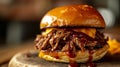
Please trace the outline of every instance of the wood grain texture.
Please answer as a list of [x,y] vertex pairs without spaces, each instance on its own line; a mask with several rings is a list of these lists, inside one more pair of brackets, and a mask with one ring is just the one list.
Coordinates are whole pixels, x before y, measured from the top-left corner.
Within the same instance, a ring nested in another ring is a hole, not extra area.
[[2,50],[0,50],[0,65],[9,61],[13,56],[14,55],[19,52],[24,51],[30,50],[35,48],[32,47],[34,46],[33,43],[29,42],[31,43],[25,43],[18,46],[8,47]]

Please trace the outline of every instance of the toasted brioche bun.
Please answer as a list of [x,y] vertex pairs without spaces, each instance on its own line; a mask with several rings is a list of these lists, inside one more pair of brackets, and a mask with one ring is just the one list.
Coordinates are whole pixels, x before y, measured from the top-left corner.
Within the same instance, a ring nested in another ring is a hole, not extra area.
[[[87,50],[83,52],[79,51],[76,53],[76,57],[75,58],[71,58],[65,53],[67,52],[60,52],[62,51],[57,52],[57,56],[60,58],[57,58],[53,57],[55,53],[54,51],[52,52],[47,52],[43,50],[41,50],[39,54],[39,58],[40,57],[46,60],[51,61],[62,62],[69,63],[70,61],[70,59],[76,61],[78,63],[84,63],[88,61],[89,59],[90,54],[88,50]],[[107,53],[109,46],[110,45],[104,45],[106,46],[102,46],[104,47],[96,50],[93,50],[94,53],[92,55],[92,61],[96,61],[100,59]]]
[[40,25],[40,29],[46,28],[49,27],[81,27],[79,26],[84,27],[90,27],[103,28],[105,27],[105,23],[104,20],[100,14],[96,9],[91,6],[87,5],[67,5],[69,6],[64,6],[58,7],[47,12],[43,18],[42,19]]

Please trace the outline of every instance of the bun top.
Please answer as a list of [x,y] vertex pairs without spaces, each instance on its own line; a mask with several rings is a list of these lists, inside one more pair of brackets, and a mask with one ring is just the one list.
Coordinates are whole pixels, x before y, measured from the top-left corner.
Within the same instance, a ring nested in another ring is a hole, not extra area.
[[40,29],[51,27],[90,27],[101,28],[105,28],[105,23],[103,18],[97,10],[91,6],[87,5],[67,5],[69,6],[64,6],[58,7],[47,12],[43,18],[42,19],[40,25]]

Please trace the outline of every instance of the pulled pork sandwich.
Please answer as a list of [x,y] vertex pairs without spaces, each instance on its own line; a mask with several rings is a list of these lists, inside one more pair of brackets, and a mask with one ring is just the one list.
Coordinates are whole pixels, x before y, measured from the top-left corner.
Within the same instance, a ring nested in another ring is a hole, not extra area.
[[35,45],[37,50],[38,48],[39,52],[39,57],[44,59],[46,60],[60,62],[64,62],[69,63],[71,60],[76,62],[79,63],[84,63],[90,61],[95,61],[101,59],[106,53],[109,47],[107,43],[108,38],[104,38],[106,37],[98,30],[105,28],[105,24],[104,20],[100,14],[96,9],[91,6],[87,5],[70,5],[68,6],[57,7],[57,8],[51,10],[45,14],[45,15],[42,19],[40,25],[40,29],[42,30],[41,34],[37,35],[36,39],[35,40]]

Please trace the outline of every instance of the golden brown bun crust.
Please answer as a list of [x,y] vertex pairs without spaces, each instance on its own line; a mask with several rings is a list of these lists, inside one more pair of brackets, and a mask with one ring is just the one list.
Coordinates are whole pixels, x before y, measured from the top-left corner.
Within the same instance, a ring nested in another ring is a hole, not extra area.
[[[78,63],[84,63],[88,61],[90,55],[88,50],[87,50],[84,52],[79,51],[76,53],[76,57],[75,58],[71,58],[64,52],[60,52],[60,50],[57,54],[54,52],[47,52],[43,50],[41,50],[39,54],[39,57],[44,59],[47,60],[51,61],[62,62],[69,63],[70,58],[71,59],[77,62]],[[96,50],[93,50],[94,53],[92,55],[93,58],[92,61],[96,61],[100,59],[107,53],[109,46],[110,45],[105,45],[104,47]],[[56,55],[60,58],[56,58],[52,56],[56,56]]]
[[90,27],[103,28],[105,27],[105,23],[103,18],[97,10],[91,6],[87,5],[70,5],[66,6],[58,7],[47,12],[41,21],[40,28],[41,29],[49,27],[61,27],[65,26],[66,27],[71,26],[69,27],[73,26],[71,27],[78,26],[76,27],[80,26],[85,27]]

